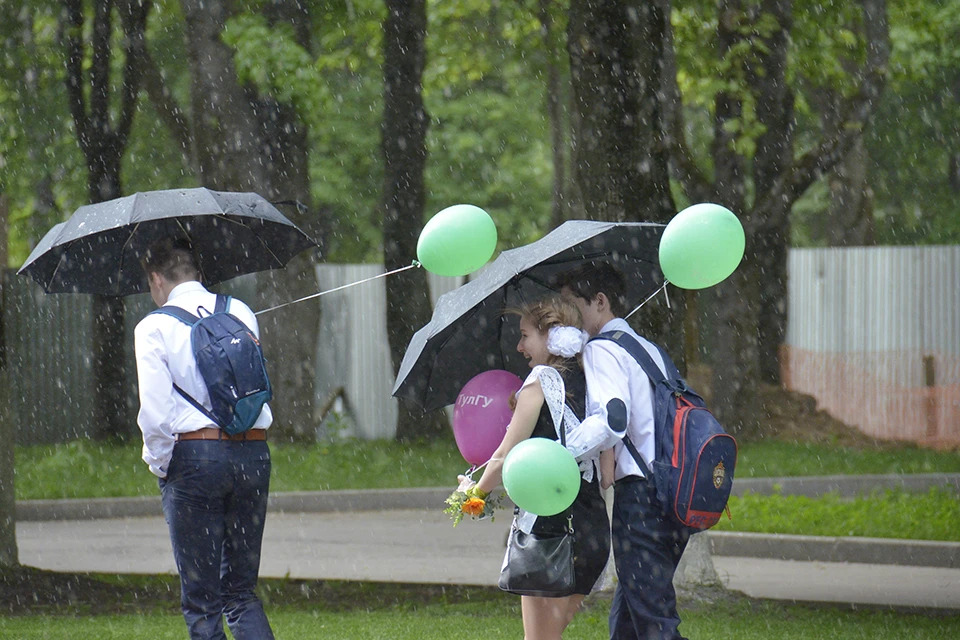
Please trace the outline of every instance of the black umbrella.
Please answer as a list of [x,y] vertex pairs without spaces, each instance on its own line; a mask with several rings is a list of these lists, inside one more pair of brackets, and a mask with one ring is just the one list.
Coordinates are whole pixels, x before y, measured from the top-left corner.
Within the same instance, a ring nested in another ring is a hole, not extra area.
[[557,275],[585,262],[604,259],[625,273],[628,300],[641,301],[659,288],[663,281],[657,256],[659,241],[665,225],[650,223],[627,223],[568,221],[536,242],[504,252],[475,279],[438,299],[431,321],[413,336],[405,354],[393,391],[394,396],[414,401],[427,411],[453,403],[464,384],[477,374],[492,369],[505,369],[523,377],[529,369],[526,361],[516,350],[519,335],[518,322],[503,318],[503,310],[555,293],[550,281]]
[[151,243],[165,236],[183,236],[192,242],[204,283],[213,284],[246,274],[283,267],[294,255],[318,245],[257,193],[219,192],[201,188],[145,192],[79,208],[67,221],[52,228],[35,248],[18,273],[30,275],[49,293],[68,292],[121,296],[149,291],[139,260]]

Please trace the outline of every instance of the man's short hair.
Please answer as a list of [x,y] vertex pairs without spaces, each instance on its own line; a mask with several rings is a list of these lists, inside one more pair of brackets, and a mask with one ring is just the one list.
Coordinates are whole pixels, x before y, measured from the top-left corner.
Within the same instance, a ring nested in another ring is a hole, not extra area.
[[609,299],[611,312],[618,317],[623,317],[627,310],[624,275],[615,267],[608,262],[590,262],[581,265],[559,275],[555,281],[557,288],[567,288],[578,297],[584,299],[589,305],[599,293],[603,293]]
[[146,273],[158,273],[170,282],[183,282],[191,280],[199,280],[199,271],[190,241],[184,237],[170,236],[156,241],[150,245],[141,260],[142,267]]

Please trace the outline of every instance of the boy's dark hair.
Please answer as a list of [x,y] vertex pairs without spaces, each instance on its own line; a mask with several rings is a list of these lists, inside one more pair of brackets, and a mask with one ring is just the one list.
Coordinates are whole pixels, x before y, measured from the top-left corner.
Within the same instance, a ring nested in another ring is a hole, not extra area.
[[199,271],[193,252],[191,243],[185,237],[169,236],[156,241],[150,245],[140,261],[145,273],[158,273],[170,282],[182,282],[192,280],[199,280]]
[[620,271],[612,265],[606,262],[593,262],[583,264],[559,275],[555,280],[555,284],[558,289],[566,287],[578,297],[584,299],[587,303],[591,303],[599,293],[604,293],[609,300],[611,312],[618,317],[623,317],[627,310],[624,277]]

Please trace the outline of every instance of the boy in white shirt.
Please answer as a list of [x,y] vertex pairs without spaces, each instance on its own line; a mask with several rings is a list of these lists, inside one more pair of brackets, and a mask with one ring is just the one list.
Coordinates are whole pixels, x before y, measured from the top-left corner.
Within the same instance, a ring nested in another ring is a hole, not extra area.
[[[652,476],[652,465],[655,449],[652,383],[635,359],[624,349],[609,339],[588,342],[582,352],[587,385],[587,417],[599,417],[607,422],[612,432],[625,434],[641,458],[639,462],[622,439],[615,447],[614,498],[612,529],[612,543],[618,578],[609,621],[611,640],[683,639],[677,629],[680,622],[672,579],[690,535],[685,529],[676,525],[658,502]],[[564,274],[559,280],[562,295],[578,306],[582,316],[584,330],[592,336],[613,331],[621,331],[637,339],[663,371],[663,360],[656,346],[635,333],[622,316],[626,311],[623,275],[610,264],[597,262],[584,265]]]
[[[272,421],[271,409],[265,404],[251,430],[230,436],[177,391],[174,384],[209,411],[211,405],[208,390],[198,370],[191,343],[191,327],[171,315],[152,313],[139,322],[135,330],[135,347],[141,408],[137,420],[143,435],[143,459],[159,479],[164,513],[181,582],[181,606],[191,640],[225,640],[223,617],[236,638],[273,639],[273,635],[261,603],[254,591],[257,583],[271,467],[266,431]],[[215,309],[216,295],[204,289],[192,250],[186,239],[165,238],[151,245],[142,260],[156,306],[173,305],[199,316],[203,308],[208,313]],[[258,336],[257,322],[252,310],[239,300],[232,299],[227,310]]]

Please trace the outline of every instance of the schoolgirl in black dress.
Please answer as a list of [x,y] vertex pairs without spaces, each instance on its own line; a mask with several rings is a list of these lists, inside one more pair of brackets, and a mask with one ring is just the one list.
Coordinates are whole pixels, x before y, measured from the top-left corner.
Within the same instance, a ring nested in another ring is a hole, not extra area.
[[[559,380],[562,380],[565,403],[577,418],[582,421],[585,411],[585,377],[577,356],[583,344],[580,313],[572,303],[555,297],[532,303],[513,312],[520,317],[521,339],[516,348],[528,359],[532,372],[517,395],[514,413],[503,441],[488,463],[480,480],[468,490],[468,495],[484,498],[501,482],[503,460],[515,445],[531,437],[558,438],[550,403],[556,408]],[[554,516],[536,517],[531,529],[534,533],[561,532],[566,527],[569,516],[573,514],[575,586],[573,595],[557,597],[520,596],[525,638],[559,638],[601,575],[609,557],[609,522],[594,461],[587,461],[579,493],[569,509]]]
[[[574,565],[576,579],[575,594],[588,595],[602,573],[609,558],[610,540],[610,531],[606,505],[601,494],[599,474],[594,470],[589,481],[582,477],[580,491],[569,509],[556,515],[538,517],[532,531],[537,534],[562,532],[566,526],[568,516],[572,514],[575,543]],[[566,387],[566,402],[578,419],[583,421],[585,410],[585,376],[582,368],[576,358],[570,358],[560,367],[554,367],[560,372]],[[548,406],[544,403],[531,437],[541,437],[557,440],[557,433]]]

